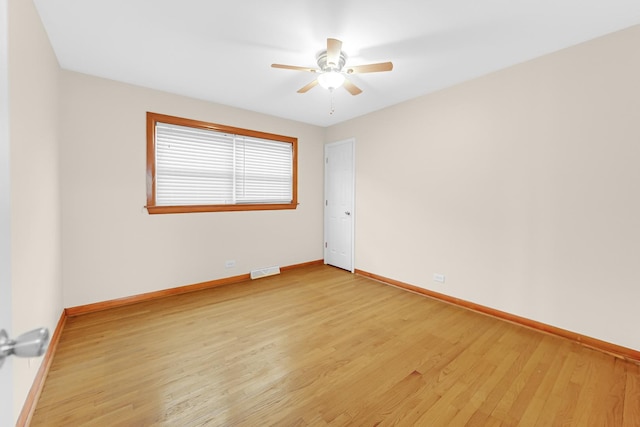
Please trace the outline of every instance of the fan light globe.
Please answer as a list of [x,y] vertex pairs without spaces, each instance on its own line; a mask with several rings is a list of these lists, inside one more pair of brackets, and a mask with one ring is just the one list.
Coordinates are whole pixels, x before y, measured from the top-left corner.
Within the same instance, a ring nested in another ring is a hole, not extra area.
[[323,88],[328,89],[334,89],[340,87],[344,83],[345,77],[341,73],[333,71],[329,71],[321,74],[318,78],[318,82]]

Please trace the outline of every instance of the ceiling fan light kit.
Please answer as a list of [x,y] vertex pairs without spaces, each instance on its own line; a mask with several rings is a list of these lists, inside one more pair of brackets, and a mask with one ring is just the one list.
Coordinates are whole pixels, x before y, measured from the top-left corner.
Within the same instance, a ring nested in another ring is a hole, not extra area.
[[334,71],[327,71],[319,75],[317,79],[320,86],[326,89],[332,90],[341,86],[342,86],[345,80],[345,76],[342,73]]
[[363,92],[346,77],[351,74],[391,71],[393,68],[393,64],[388,62],[355,66],[345,68],[347,56],[342,50],[342,41],[328,37],[327,42],[327,49],[319,53],[316,59],[319,68],[312,68],[297,66],[278,64],[272,64],[272,68],[277,68],[316,73],[320,75],[316,79],[298,90],[298,93],[304,93],[319,84],[322,87],[331,91],[342,86],[352,95],[357,95]]

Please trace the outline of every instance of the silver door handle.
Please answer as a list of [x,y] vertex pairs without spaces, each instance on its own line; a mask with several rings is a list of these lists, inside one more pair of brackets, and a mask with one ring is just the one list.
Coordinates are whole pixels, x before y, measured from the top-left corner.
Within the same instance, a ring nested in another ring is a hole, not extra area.
[[49,339],[49,331],[45,328],[39,328],[21,335],[14,340],[9,339],[5,329],[0,330],[0,368],[4,361],[5,357],[12,355],[19,357],[24,357],[28,358],[41,356],[45,352]]
[[350,214],[351,216],[351,212],[349,211],[345,211],[345,214],[349,216]]

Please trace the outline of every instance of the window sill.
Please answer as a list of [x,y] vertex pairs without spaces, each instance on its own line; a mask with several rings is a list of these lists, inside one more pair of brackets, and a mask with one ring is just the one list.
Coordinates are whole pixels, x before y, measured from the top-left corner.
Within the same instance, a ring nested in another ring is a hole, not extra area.
[[177,206],[145,206],[149,214],[165,214],[188,213],[215,212],[232,211],[245,211],[268,210],[276,210],[297,209],[297,203],[290,203],[288,204],[248,204],[226,205],[199,205]]

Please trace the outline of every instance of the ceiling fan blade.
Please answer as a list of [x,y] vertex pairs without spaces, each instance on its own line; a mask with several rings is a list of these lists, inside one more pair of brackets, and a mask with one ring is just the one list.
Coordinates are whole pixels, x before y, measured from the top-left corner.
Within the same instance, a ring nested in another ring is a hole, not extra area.
[[394,68],[392,62],[383,62],[385,63],[368,64],[348,67],[347,72],[348,74],[377,72],[390,71]]
[[270,65],[274,68],[285,69],[300,71],[310,72],[314,72],[314,73],[319,71],[318,69],[306,67],[288,65],[280,64],[274,64]]
[[332,64],[333,67],[336,68],[338,67],[340,60],[340,56],[341,52],[342,42],[339,40],[331,38],[327,38],[327,64]]
[[316,79],[314,80],[297,91],[297,93],[305,93],[314,87],[318,84],[318,80]]
[[346,78],[343,84],[343,85],[346,90],[354,96],[359,94],[363,91],[355,85],[350,81]]

